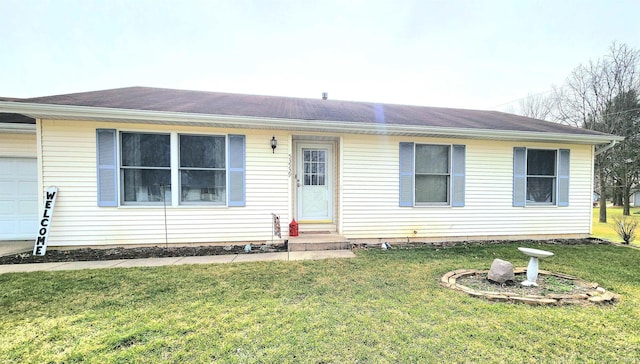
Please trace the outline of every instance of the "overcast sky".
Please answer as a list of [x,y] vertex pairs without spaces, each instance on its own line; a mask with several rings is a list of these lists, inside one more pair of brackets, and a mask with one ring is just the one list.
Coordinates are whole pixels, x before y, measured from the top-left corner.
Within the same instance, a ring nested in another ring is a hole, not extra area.
[[448,107],[502,110],[512,102],[532,94],[545,92],[560,84],[575,67],[604,55],[614,40],[640,50],[640,1],[511,0],[507,1],[403,1],[362,1],[304,0],[282,1],[232,0],[228,1],[94,0],[0,0],[0,97],[32,97],[133,86],[144,86],[267,95],[319,98],[324,91],[333,99]]

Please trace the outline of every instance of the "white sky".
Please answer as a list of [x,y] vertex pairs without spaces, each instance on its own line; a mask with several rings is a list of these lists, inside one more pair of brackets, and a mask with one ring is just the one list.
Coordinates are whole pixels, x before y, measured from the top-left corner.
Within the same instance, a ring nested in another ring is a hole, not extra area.
[[550,90],[552,85],[560,85],[575,67],[604,55],[614,40],[640,50],[640,1],[592,0],[419,1],[257,0],[204,1],[126,0],[0,0],[0,97],[32,97],[133,86],[145,86],[253,94],[317,98],[325,91],[334,99],[480,109],[504,109],[509,102]]

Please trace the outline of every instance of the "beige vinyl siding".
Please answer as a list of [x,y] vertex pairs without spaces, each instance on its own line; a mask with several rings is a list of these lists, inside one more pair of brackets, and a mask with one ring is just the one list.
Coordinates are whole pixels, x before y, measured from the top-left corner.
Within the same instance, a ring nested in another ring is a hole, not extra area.
[[[345,136],[343,148],[343,209],[342,233],[349,238],[404,238],[475,237],[586,234],[590,231],[591,172],[591,146],[536,143],[519,143],[496,141],[355,136]],[[466,144],[466,198],[464,207],[399,207],[398,196],[398,146],[400,141],[440,144]],[[570,185],[570,207],[541,206],[533,207],[512,207],[513,151],[514,146],[542,148],[567,148],[571,150]]]
[[289,221],[288,193],[289,189],[287,135],[276,135],[279,142],[277,151],[273,155],[269,143],[273,133],[250,130],[230,130],[182,126],[104,123],[81,121],[64,121],[44,120],[42,124],[43,186],[56,186],[60,189],[49,239],[50,246],[80,245],[141,244],[165,244],[164,208],[153,206],[98,207],[96,199],[96,128],[113,128],[119,131],[142,131],[213,134],[244,134],[246,138],[246,207],[166,206],[168,243],[192,243],[270,241],[272,228],[272,212],[280,215],[282,221]]
[[36,134],[24,134],[18,133],[14,134],[6,133],[0,133],[0,157],[37,158],[37,149]]
[[[338,232],[351,239],[385,239],[472,238],[586,235],[590,232],[592,171],[592,146],[433,138],[395,137],[350,134],[341,136],[327,133],[323,137],[339,137],[336,150],[336,202],[335,213]],[[119,131],[208,134],[241,134],[246,136],[246,207],[192,206],[166,206],[168,243],[215,243],[272,241],[272,212],[280,216],[284,240],[295,204],[293,182],[289,174],[290,163],[295,162],[292,132],[123,123],[40,120],[42,158],[42,188],[58,186],[59,193],[50,234],[50,246],[133,244],[165,244],[164,210],[162,206],[98,207],[96,199],[96,128],[113,128]],[[399,142],[466,145],[466,198],[464,207],[399,207]],[[569,207],[542,206],[534,207],[512,207],[513,150],[515,146],[531,148],[571,149],[570,190]],[[275,135],[279,144],[273,154],[269,141]]]

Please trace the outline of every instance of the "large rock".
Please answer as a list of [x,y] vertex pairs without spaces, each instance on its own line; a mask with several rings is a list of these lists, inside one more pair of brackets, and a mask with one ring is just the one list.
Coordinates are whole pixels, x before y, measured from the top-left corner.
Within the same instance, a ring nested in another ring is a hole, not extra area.
[[510,262],[499,259],[495,259],[492,264],[489,272],[487,278],[492,281],[499,283],[504,283],[508,281],[514,281],[515,279],[514,271],[512,263]]

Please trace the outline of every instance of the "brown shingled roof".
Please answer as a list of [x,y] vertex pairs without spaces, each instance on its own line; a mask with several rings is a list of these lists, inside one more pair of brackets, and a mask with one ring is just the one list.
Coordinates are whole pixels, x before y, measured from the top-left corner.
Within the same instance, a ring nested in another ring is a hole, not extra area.
[[584,129],[575,128],[551,122],[496,111],[474,110],[345,101],[250,95],[141,87],[130,87],[115,89],[15,100],[20,102],[139,110],[192,113],[200,114],[258,117],[281,119],[350,122],[358,123],[442,127],[509,131],[599,135],[604,134]]

